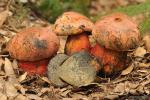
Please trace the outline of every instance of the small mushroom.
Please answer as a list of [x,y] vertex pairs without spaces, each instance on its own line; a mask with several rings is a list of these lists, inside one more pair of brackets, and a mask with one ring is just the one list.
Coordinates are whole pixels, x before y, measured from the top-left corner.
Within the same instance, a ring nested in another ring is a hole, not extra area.
[[120,13],[115,13],[104,17],[98,21],[96,23],[93,29],[92,34],[96,41],[100,44],[106,48],[117,51],[127,51],[136,47],[137,46],[138,46],[140,39],[141,39],[137,24],[134,23],[127,15]]
[[78,52],[82,50],[88,51],[90,48],[90,44],[89,40],[88,35],[92,30],[93,26],[93,23],[86,17],[76,12],[65,12],[62,16],[57,19],[54,26],[54,30],[58,35],[62,36],[62,35],[64,36],[68,36],[67,41],[65,47],[65,53],[68,55],[70,55],[76,52]]
[[28,72],[29,75],[37,74],[40,75],[45,75],[47,70],[47,66],[49,61],[49,59],[42,59],[44,60],[36,61],[18,61],[18,65],[23,71]]
[[[61,79],[69,84],[73,85],[74,86],[78,86],[76,87],[91,83],[92,82],[93,82],[96,77],[96,69],[92,66],[99,65],[97,61],[93,59],[94,58],[90,56],[90,54],[84,51],[80,51],[80,52],[75,53],[64,62],[58,70],[59,74],[59,76]],[[99,67],[101,67],[100,65]]]
[[11,57],[17,59],[17,60],[26,61],[36,61],[44,59],[49,58],[56,54],[59,48],[59,39],[53,31],[48,27],[49,28],[37,27],[32,27],[30,28],[24,29],[18,33],[17,34],[17,35],[12,38],[9,42],[7,46],[7,48],[9,52]]

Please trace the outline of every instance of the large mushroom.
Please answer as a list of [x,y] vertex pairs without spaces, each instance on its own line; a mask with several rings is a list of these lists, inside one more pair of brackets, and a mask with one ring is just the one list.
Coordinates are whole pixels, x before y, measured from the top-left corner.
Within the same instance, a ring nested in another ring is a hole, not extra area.
[[120,13],[115,13],[104,17],[96,22],[94,27],[92,31],[92,34],[94,38],[97,42],[98,44],[91,49],[91,54],[95,56],[100,60],[102,61],[104,72],[107,74],[111,74],[115,71],[120,71],[126,68],[125,61],[126,63],[126,54],[125,52],[131,49],[133,49],[137,46],[138,46],[140,39],[141,39],[137,24],[134,23],[127,15]]
[[[7,46],[7,48],[9,52],[11,57],[16,59],[21,62],[18,64],[22,66],[19,67],[22,67],[24,69],[26,66],[31,65],[30,67],[32,67],[34,69],[35,66],[43,66],[43,63],[42,63],[39,61],[45,59],[50,58],[56,54],[59,48],[59,39],[56,35],[52,30],[50,27],[30,27],[32,28],[27,28],[22,30],[10,40]],[[45,62],[46,64],[47,62],[47,61],[44,62],[44,66],[45,66]],[[35,73],[37,72],[38,73],[36,70]],[[47,68],[45,67],[42,68]],[[21,63],[22,61],[22,65]],[[30,74],[30,71],[29,72]]]
[[67,41],[65,47],[65,53],[68,55],[70,55],[76,52],[78,52],[82,50],[89,51],[90,47],[90,41],[89,43],[88,33],[90,33],[91,32],[93,27],[93,23],[88,18],[83,15],[80,14],[76,12],[65,12],[64,14],[57,19],[54,25],[54,31],[58,34],[56,35],[64,36],[68,36]]

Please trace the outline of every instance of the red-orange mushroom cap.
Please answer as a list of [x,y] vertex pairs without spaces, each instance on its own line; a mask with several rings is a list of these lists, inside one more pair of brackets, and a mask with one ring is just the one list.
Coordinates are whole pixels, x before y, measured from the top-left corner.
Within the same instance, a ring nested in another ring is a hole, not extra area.
[[62,14],[63,15],[59,17],[56,21],[54,25],[54,31],[58,34],[56,35],[64,36],[76,34],[79,34],[86,31],[89,32],[91,32],[93,27],[93,24],[91,20],[85,16],[76,12],[66,12]]
[[92,31],[92,34],[95,39],[99,44],[104,46],[106,48],[118,51],[127,51],[136,47],[139,43],[140,39],[141,39],[139,30],[138,29],[138,25],[132,21],[133,20],[126,15],[121,13],[115,13],[104,17],[101,19],[97,21]]
[[11,57],[17,59],[17,60],[26,61],[34,61],[41,60],[47,58],[49,58],[56,54],[59,48],[60,42],[59,44],[59,39],[56,35],[50,28],[51,27],[42,28],[44,27],[32,27],[30,28],[24,29],[15,35],[9,42],[7,46],[7,48],[9,52]]

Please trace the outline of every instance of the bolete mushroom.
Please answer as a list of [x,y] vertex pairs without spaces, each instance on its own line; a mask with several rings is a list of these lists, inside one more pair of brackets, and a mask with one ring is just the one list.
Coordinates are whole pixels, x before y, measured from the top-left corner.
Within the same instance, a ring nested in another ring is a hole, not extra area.
[[94,27],[92,31],[92,34],[94,38],[97,42],[98,44],[94,47],[91,50],[91,54],[92,54],[100,59],[104,65],[103,69],[106,74],[111,74],[114,72],[120,71],[124,69],[126,67],[125,63],[127,58],[126,51],[133,49],[137,46],[138,46],[140,39],[141,39],[137,24],[134,23],[127,15],[120,13],[115,13],[104,17],[96,22]]
[[[44,65],[40,63],[40,59],[41,60],[45,59],[50,58],[56,54],[59,48],[59,39],[56,35],[52,30],[50,27],[31,27],[22,30],[13,37],[9,42],[7,46],[7,49],[10,54],[11,57],[17,59],[19,62],[20,67],[24,69],[30,73],[31,72],[27,69],[30,67],[27,67],[28,65],[32,66],[31,68],[35,69],[34,68],[36,65],[35,61],[36,62],[40,65],[37,66],[42,66]],[[35,68],[37,70],[40,68]],[[44,68],[43,68],[44,70],[46,69]],[[45,66],[45,61],[44,64]],[[23,61],[25,62],[22,62]],[[35,72],[36,74],[36,71]]]
[[82,50],[88,51],[90,48],[90,43],[88,37],[88,33],[92,31],[93,25],[93,23],[89,20],[91,19],[89,19],[83,15],[76,12],[65,12],[64,14],[57,19],[54,25],[54,31],[58,34],[56,35],[64,36],[68,36],[67,41],[65,47],[65,53],[68,55],[70,55],[76,52],[78,52]]

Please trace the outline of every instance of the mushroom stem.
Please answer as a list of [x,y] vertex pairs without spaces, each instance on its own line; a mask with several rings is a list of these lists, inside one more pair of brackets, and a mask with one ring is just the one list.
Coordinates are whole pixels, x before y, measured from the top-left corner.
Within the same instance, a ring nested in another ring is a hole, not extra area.
[[79,34],[73,35],[69,35],[66,42],[65,47],[65,54],[69,55],[73,55],[72,54],[83,50],[84,51],[89,51],[90,49],[90,42],[88,36],[89,35],[85,33],[87,32],[84,32]]
[[18,64],[20,68],[24,71],[28,72],[29,75],[37,74],[41,75],[45,75],[47,71],[47,67],[49,60],[50,59],[43,59],[45,60],[35,61],[18,61]]
[[118,72],[124,69],[125,67],[126,69],[125,61],[126,63],[126,53],[122,52],[115,51],[108,49],[105,48],[101,46],[100,46],[97,42],[96,45],[92,47],[90,51],[91,55],[92,55],[97,58],[102,65],[103,66],[102,71],[103,72],[105,73],[103,74],[109,75],[114,73],[112,72]]

